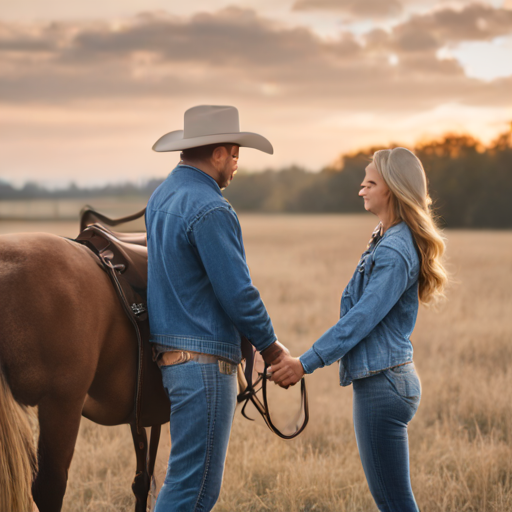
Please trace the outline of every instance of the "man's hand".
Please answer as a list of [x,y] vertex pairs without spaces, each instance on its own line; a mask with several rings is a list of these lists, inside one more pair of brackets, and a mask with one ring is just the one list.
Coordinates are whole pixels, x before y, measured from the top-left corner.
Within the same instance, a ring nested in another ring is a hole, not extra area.
[[290,354],[289,350],[277,340],[276,341],[260,353],[267,365],[271,365],[279,361],[286,355]]
[[[290,355],[289,350],[277,340],[260,354],[267,365],[274,365],[278,363],[285,357]],[[286,389],[290,386],[288,385],[283,385],[276,382],[278,384],[282,387]],[[267,375],[271,375],[271,372],[269,368]],[[270,380],[274,380],[271,378],[270,376]]]
[[281,386],[286,388],[300,381],[304,374],[304,369],[299,359],[291,356],[289,352],[278,359],[280,360],[275,363],[273,363],[269,370],[271,373],[271,380],[275,382]]

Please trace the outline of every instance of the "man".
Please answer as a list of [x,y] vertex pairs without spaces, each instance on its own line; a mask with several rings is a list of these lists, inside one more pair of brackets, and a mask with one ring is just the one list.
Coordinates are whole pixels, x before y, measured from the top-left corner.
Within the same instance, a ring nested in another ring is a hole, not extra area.
[[237,394],[236,368],[241,359],[241,335],[247,337],[269,364],[288,352],[277,340],[268,314],[257,290],[252,283],[246,262],[241,230],[235,211],[222,195],[221,189],[228,186],[236,172],[240,146],[253,148],[272,154],[273,148],[268,140],[254,133],[240,132],[237,108],[225,106],[197,106],[185,111],[184,129],[171,132],[160,138],[152,148],[156,151],[181,151],[182,160],[150,198],[146,212],[146,222],[148,242],[148,307],[151,330],[151,339],[171,405],[170,429],[172,445],[168,471],[156,505],[156,512],[177,512],[210,511],[218,499]]

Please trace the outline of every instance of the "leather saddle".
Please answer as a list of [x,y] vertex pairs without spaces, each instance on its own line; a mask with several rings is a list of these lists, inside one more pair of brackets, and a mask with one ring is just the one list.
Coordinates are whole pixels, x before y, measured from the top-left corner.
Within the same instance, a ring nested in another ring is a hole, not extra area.
[[125,312],[133,326],[137,337],[138,353],[137,382],[133,412],[137,428],[159,425],[169,421],[170,407],[167,395],[163,387],[160,371],[152,359],[152,349],[149,339],[150,330],[147,309],[147,256],[146,233],[125,233],[112,231],[110,227],[141,218],[145,214],[145,209],[135,214],[119,219],[110,219],[87,206],[82,209],[80,216],[80,235],[74,240],[88,247],[98,257],[98,263],[109,276],[115,288]]

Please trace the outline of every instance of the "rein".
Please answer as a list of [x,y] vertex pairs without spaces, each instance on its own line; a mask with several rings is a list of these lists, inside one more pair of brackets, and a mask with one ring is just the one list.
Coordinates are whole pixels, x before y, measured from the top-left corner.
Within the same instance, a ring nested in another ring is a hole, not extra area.
[[[303,418],[302,423],[298,423],[294,432],[290,434],[283,433],[273,422],[270,412],[270,408],[268,404],[267,389],[268,376],[267,371],[268,366],[266,363],[262,374],[258,372],[258,378],[252,383],[252,378],[254,363],[254,357],[252,360],[246,359],[246,365],[243,373],[246,386],[237,396],[238,403],[245,402],[242,408],[241,412],[244,417],[251,421],[256,421],[247,415],[246,409],[249,403],[252,403],[265,422],[270,431],[283,439],[289,440],[294,438],[301,434],[307,426],[309,419],[309,412],[307,392],[304,378],[301,379],[301,406],[299,418]],[[261,391],[262,397],[261,400],[258,395]]]

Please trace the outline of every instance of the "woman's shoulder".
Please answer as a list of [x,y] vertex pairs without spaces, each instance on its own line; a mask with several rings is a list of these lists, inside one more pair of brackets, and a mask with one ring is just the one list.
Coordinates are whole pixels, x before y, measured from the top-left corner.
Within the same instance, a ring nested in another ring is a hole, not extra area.
[[378,245],[378,247],[392,249],[402,256],[409,264],[414,266],[419,264],[419,259],[413,235],[408,225],[403,221],[388,229]]

